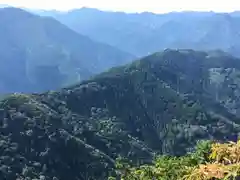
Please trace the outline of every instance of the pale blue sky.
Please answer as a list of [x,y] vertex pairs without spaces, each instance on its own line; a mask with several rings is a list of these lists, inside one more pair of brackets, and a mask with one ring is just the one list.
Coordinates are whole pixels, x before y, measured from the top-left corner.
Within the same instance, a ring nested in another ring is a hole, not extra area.
[[161,13],[173,11],[191,10],[198,11],[208,11],[225,12],[229,12],[237,10],[240,10],[240,0],[181,0],[0,0],[0,4],[7,4],[12,6],[42,9],[48,9],[67,10],[75,8],[88,7],[98,8],[104,10],[120,11],[131,12],[139,12],[146,11],[158,13]]

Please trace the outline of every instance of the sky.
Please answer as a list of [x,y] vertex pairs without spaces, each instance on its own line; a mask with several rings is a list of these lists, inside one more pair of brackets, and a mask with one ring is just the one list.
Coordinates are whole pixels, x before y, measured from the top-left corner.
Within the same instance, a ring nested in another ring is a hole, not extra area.
[[205,11],[226,12],[230,12],[240,10],[240,4],[239,0],[0,0],[0,4],[10,5],[12,6],[28,8],[52,10],[53,9],[64,11],[77,8],[86,7],[97,8],[103,10],[117,11],[134,12],[141,12],[145,11],[157,13],[164,13],[174,11]]

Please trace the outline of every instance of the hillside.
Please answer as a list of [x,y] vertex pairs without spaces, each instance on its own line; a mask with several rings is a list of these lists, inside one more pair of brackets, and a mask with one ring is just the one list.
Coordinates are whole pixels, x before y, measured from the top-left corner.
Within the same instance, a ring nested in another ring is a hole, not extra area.
[[[129,164],[123,159],[118,159],[117,165],[120,176],[122,180],[149,180],[153,179],[162,180],[162,179],[167,180],[238,180],[240,177],[240,141],[236,142],[219,143],[215,142],[207,141],[200,141],[197,145],[194,152],[188,153],[187,155],[179,157],[173,157],[161,155],[156,158],[151,165],[142,165],[138,167],[133,167]],[[110,180],[115,180],[115,177],[111,177]]]
[[71,84],[90,77],[91,75],[99,73],[111,67],[124,64],[131,61],[134,56],[107,45],[95,42],[85,36],[78,34],[53,18],[47,17],[42,17],[31,14],[23,10],[14,8],[1,8],[0,13],[0,93],[16,92],[42,92],[48,90],[55,90],[67,85]]
[[142,13],[130,14],[119,12],[108,12],[87,8],[81,8],[64,13],[56,12],[38,12],[42,15],[52,16],[76,31],[83,34],[87,35],[95,40],[109,44],[127,52],[134,54],[141,57],[166,48],[189,48],[197,50],[212,50],[219,49],[230,52],[234,55],[240,56],[239,52],[240,44],[239,45],[240,39],[239,33],[240,29],[239,17],[238,12],[229,13],[229,14],[209,12],[173,12],[165,14]]
[[240,131],[239,96],[240,60],[220,51],[204,52],[189,50],[172,50],[168,49],[143,58],[125,66],[113,68],[106,72],[98,75],[91,79],[70,87],[65,88],[59,91],[28,95],[20,94],[14,94],[2,99],[0,106],[0,129],[1,135],[0,152],[0,179],[15,180],[17,176],[21,179],[25,177],[50,180],[104,179],[109,175],[113,175],[116,159],[120,156],[129,160],[134,164],[150,163],[156,154],[174,155],[179,156],[192,151],[198,140],[236,141]]

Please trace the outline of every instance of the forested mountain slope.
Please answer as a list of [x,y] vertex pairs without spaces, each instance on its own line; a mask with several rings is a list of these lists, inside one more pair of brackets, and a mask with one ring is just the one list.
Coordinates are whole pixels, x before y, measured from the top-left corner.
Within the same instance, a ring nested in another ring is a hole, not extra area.
[[97,179],[105,179],[114,167],[116,158],[120,156],[132,160],[134,164],[149,163],[156,154],[182,155],[193,150],[198,140],[213,140],[224,141],[237,139],[240,131],[239,102],[239,85],[240,60],[222,52],[201,52],[190,50],[172,50],[168,49],[143,58],[125,66],[114,68],[91,79],[56,92],[49,92],[29,95],[19,94],[11,95],[0,102],[0,130],[1,134],[0,179],[14,180],[18,177],[41,178],[58,180]]
[[31,14],[23,10],[15,8],[1,8],[0,13],[0,93],[16,92],[39,92],[49,90],[55,90],[67,85],[74,83],[87,78],[94,74],[101,72],[111,67],[124,64],[131,61],[134,56],[107,45],[95,42],[89,38],[79,34],[52,18],[48,17],[42,17]]

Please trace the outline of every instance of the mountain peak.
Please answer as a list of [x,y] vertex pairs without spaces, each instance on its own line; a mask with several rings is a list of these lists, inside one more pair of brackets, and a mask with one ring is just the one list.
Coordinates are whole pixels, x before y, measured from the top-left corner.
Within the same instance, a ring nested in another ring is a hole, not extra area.
[[[5,8],[0,10],[0,35],[1,39],[0,44],[1,47],[0,52],[0,71],[1,76],[0,81],[0,92],[29,92],[38,91],[55,90],[66,85],[72,84],[84,79],[88,78],[97,72],[101,72],[111,67],[126,63],[132,60],[133,56],[109,45],[93,41],[89,37],[79,34],[51,17],[43,17],[36,15],[34,15],[24,10],[16,8]],[[12,70],[14,73],[9,74]]]
[[[12,7],[3,7],[5,8],[1,8],[0,11],[0,16],[1,16],[0,20],[2,20],[4,18],[18,19],[25,18],[35,18],[33,17],[37,18],[37,16],[26,11],[24,9]],[[9,20],[10,22],[10,19]]]

